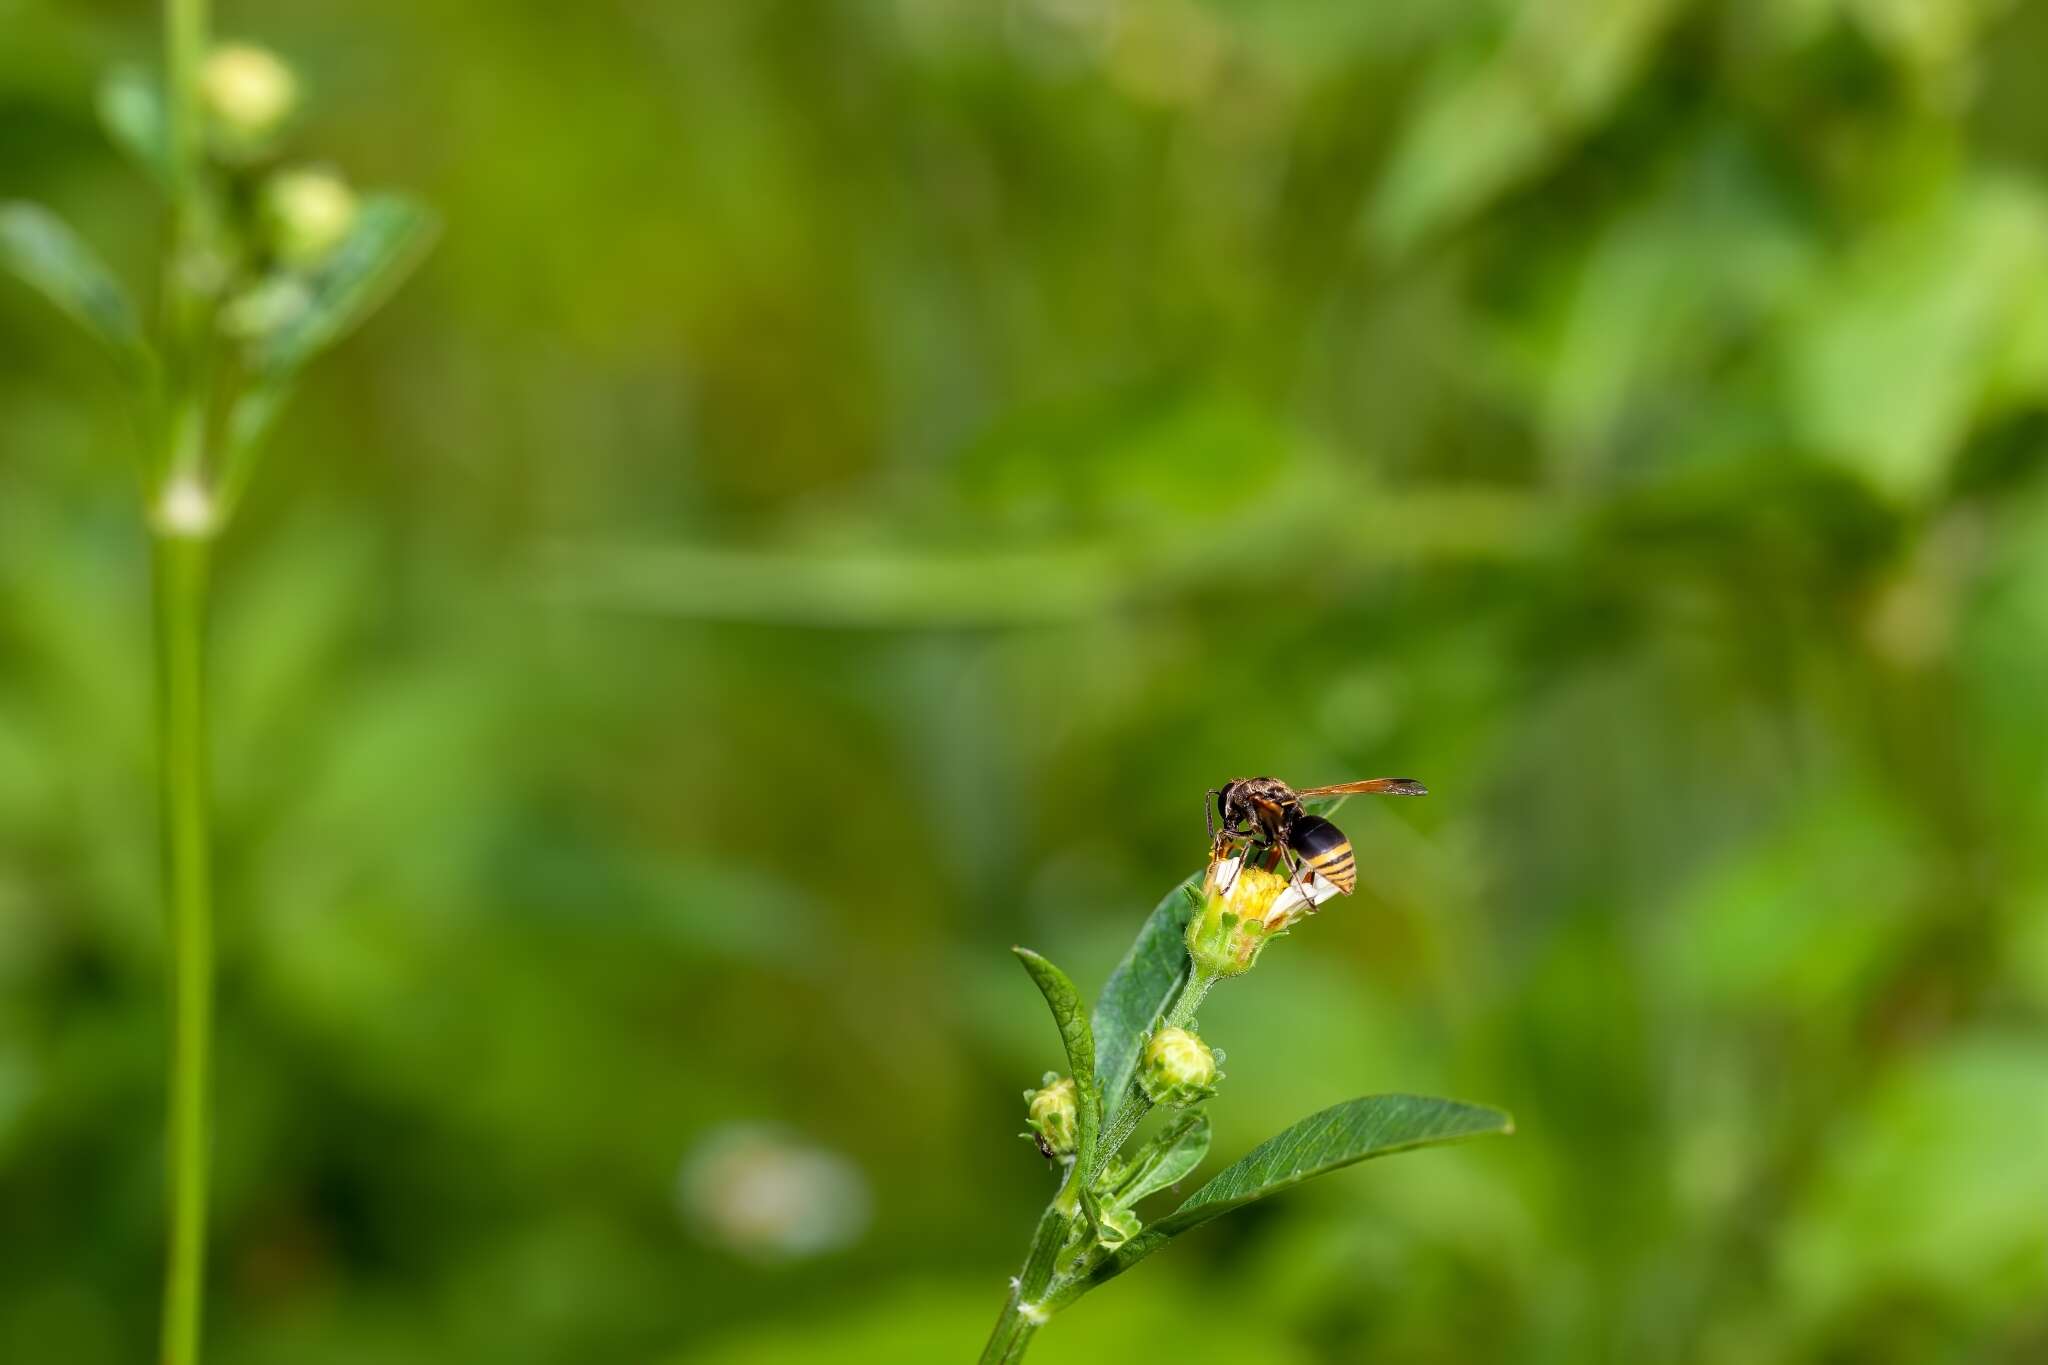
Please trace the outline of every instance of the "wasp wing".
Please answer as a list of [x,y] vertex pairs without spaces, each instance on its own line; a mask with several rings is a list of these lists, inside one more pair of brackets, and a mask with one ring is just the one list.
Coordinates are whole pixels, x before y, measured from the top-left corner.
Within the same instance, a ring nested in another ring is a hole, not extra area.
[[1403,796],[1419,796],[1427,794],[1427,788],[1418,780],[1407,778],[1377,778],[1319,787],[1298,789],[1296,794],[1302,798],[1342,796],[1361,794],[1377,794]]

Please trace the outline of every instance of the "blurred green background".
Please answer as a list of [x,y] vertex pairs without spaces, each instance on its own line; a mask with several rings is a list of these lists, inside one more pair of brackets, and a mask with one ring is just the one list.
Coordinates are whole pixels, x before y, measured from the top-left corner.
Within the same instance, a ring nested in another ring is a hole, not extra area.
[[[447,229],[426,269],[303,394],[225,551],[216,628],[222,961],[213,1362],[959,1362],[979,1348],[1052,1180],[1020,1132],[1020,1092],[1060,1055],[1010,943],[1029,941],[1096,990],[1153,901],[1201,857],[1200,792],[1232,775],[1424,777],[1429,800],[1349,805],[1363,883],[1202,1013],[1230,1060],[1215,1151],[1231,1159],[1283,1122],[1358,1092],[1417,1089],[1512,1107],[1519,1137],[1366,1167],[1215,1226],[1060,1318],[1034,1359],[1301,1362],[2020,1362],[2048,1358],[2048,412],[2048,8],[1989,0],[1008,0],[465,5],[227,3],[218,28],[291,54],[320,106],[294,150],[435,202]],[[0,1360],[95,1365],[149,1357],[159,1270],[164,947],[156,896],[145,567],[126,422],[101,359],[25,289],[0,286]],[[0,0],[0,194],[56,205],[141,287],[159,246],[159,206],[95,128],[91,89],[110,61],[154,58],[157,15],[136,0]]]

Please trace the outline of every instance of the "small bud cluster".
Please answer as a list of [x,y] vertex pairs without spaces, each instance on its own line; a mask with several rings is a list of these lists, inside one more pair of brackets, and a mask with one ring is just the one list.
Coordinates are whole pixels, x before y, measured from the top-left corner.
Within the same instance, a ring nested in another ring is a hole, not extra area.
[[284,59],[259,45],[230,42],[211,46],[196,63],[175,60],[169,81],[126,66],[107,74],[97,108],[109,136],[175,204],[163,268],[163,318],[155,336],[142,336],[125,316],[112,328],[80,291],[101,289],[67,254],[27,257],[23,273],[76,317],[115,342],[130,377],[146,389],[150,423],[145,470],[151,519],[161,534],[209,540],[230,523],[260,452],[302,368],[372,313],[431,244],[435,215],[400,193],[358,194],[338,171],[293,160],[288,141],[305,102],[300,77]]
[[1078,1146],[1078,1091],[1074,1080],[1048,1071],[1043,1078],[1041,1088],[1024,1092],[1030,1131],[1026,1136],[1035,1138],[1041,1151],[1050,1159],[1067,1159],[1073,1156]]
[[1154,1033],[1148,1041],[1142,1055],[1139,1081],[1147,1097],[1155,1104],[1182,1107],[1196,1103],[1213,1095],[1222,1075],[1219,1069],[1221,1054],[1215,1052],[1195,1033],[1181,1027],[1165,1027]]
[[359,208],[357,196],[341,173],[322,166],[278,164],[278,152],[303,102],[299,77],[283,59],[261,46],[235,41],[215,46],[202,69],[200,91],[206,115],[206,146],[225,188],[209,242],[194,245],[188,272],[196,291],[219,300],[219,326],[227,336],[250,341],[293,323],[313,304],[310,281],[355,229]]

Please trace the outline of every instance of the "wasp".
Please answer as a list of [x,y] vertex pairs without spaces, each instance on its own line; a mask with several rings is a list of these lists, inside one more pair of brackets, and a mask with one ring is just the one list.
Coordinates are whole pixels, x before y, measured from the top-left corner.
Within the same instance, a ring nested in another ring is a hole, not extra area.
[[1355,856],[1349,839],[1334,823],[1306,811],[1305,799],[1363,794],[1418,796],[1428,794],[1422,782],[1407,778],[1380,778],[1297,790],[1275,777],[1238,778],[1206,794],[1211,804],[1204,809],[1212,846],[1212,861],[1252,844],[1271,851],[1274,861],[1301,883],[1318,874],[1346,895],[1355,889],[1357,874]]

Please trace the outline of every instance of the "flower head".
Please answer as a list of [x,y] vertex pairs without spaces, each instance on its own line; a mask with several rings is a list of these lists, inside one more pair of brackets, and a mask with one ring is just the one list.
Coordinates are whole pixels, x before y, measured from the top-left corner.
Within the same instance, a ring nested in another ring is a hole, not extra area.
[[1317,876],[1301,884],[1280,873],[1251,864],[1247,858],[1233,857],[1212,862],[1205,880],[1202,906],[1190,919],[1186,932],[1187,947],[1197,967],[1218,976],[1236,975],[1250,969],[1264,945],[1339,891],[1337,887]]
[[1048,1157],[1067,1158],[1074,1154],[1078,1145],[1078,1091],[1072,1077],[1058,1077],[1053,1073],[1047,1073],[1042,1088],[1024,1092],[1030,1129],[1040,1148]]
[[201,71],[201,93],[216,134],[225,151],[238,155],[256,150],[280,130],[298,104],[298,81],[291,68],[271,51],[251,44],[233,43],[216,46]]
[[1139,1079],[1146,1096],[1156,1104],[1186,1106],[1207,1098],[1214,1093],[1216,1082],[1221,1079],[1217,1056],[1198,1035],[1181,1027],[1166,1027],[1155,1032],[1148,1041],[1142,1055]]
[[262,212],[271,245],[278,258],[289,266],[304,268],[318,265],[347,237],[356,220],[357,200],[344,178],[328,170],[301,168],[282,171],[271,177],[263,188]]

